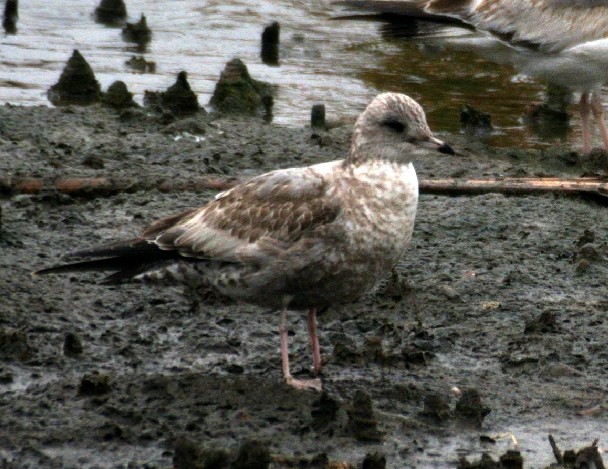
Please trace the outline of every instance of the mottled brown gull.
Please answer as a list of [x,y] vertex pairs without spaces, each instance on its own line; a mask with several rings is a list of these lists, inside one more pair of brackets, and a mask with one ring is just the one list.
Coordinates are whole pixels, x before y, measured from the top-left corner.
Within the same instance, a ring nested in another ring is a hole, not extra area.
[[411,158],[416,147],[425,147],[452,154],[451,148],[433,136],[427,124],[423,110],[414,100],[403,94],[384,93],[374,99],[356,121],[349,155],[346,159],[300,168],[281,169],[258,176],[217,195],[215,199],[202,207],[157,221],[139,237],[100,248],[76,252],[68,257],[78,261],[41,270],[37,274],[95,270],[114,271],[102,281],[109,284],[139,281],[182,283],[190,287],[206,286],[227,297],[263,306],[281,309],[280,336],[283,373],[287,382],[298,388],[321,389],[320,379],[296,380],[290,374],[287,341],[287,309],[309,309],[308,324],[315,375],[322,369],[316,327],[316,308],[356,299],[390,271],[402,255],[412,235],[418,199],[418,182]]
[[581,94],[579,107],[583,139],[583,152],[588,153],[591,148],[590,114],[594,116],[604,146],[608,150],[608,130],[604,121],[601,97],[601,87],[608,82],[608,0],[346,0],[338,3],[382,13],[398,14],[423,19],[466,24],[491,34],[512,46],[515,52],[508,60],[525,73],[568,88]]

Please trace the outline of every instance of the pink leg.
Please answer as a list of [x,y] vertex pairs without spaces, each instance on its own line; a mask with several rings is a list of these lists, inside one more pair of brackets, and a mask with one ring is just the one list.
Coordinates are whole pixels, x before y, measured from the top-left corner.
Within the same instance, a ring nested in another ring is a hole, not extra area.
[[605,123],[604,118],[604,112],[601,100],[601,92],[597,91],[592,94],[591,101],[591,110],[598,126],[604,147],[608,150],[608,130]]
[[282,364],[282,369],[284,377],[288,382],[292,378],[290,372],[289,360],[288,349],[288,338],[287,317],[287,310],[286,308],[281,312],[281,317],[279,329],[280,335],[281,352]]
[[584,92],[581,96],[579,107],[581,118],[581,122],[583,142],[583,153],[588,154],[591,149],[591,142],[590,123],[589,119],[591,108],[589,100],[589,92]]
[[320,379],[304,380],[298,380],[292,377],[290,371],[288,349],[288,338],[287,317],[287,308],[283,308],[281,315],[281,319],[279,329],[281,346],[282,368],[283,374],[287,384],[297,389],[310,389],[320,391],[322,387]]
[[319,343],[318,338],[316,331],[316,327],[317,323],[316,318],[316,308],[310,308],[308,318],[308,328],[311,346],[313,361],[313,368],[315,375],[319,374],[321,370],[321,360]]

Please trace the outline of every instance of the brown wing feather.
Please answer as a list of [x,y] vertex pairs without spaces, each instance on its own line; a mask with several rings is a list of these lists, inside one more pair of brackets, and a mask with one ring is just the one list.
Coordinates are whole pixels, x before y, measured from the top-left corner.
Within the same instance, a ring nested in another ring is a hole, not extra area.
[[514,43],[526,45],[535,45],[543,51],[552,52],[561,50],[585,42],[603,38],[608,35],[608,7],[606,3],[589,0],[484,0],[471,15],[471,23],[479,29],[489,31]]
[[182,220],[187,218],[197,211],[199,209],[190,209],[158,220],[151,225],[142,233],[141,238],[146,239],[152,238],[175,225]]
[[317,228],[334,220],[340,208],[328,194],[330,184],[326,175],[319,173],[312,168],[280,170],[259,176],[222,194],[203,207],[182,216],[158,222],[143,234],[164,250],[178,250],[183,256],[213,258],[233,261],[242,255],[252,255],[258,245],[268,247],[269,241],[273,241],[275,246],[287,247]]
[[201,208],[190,210],[158,220],[142,233],[141,237],[75,253],[69,257],[79,261],[41,270],[39,274],[89,270],[108,270],[117,272],[104,280],[108,283],[120,283],[148,270],[173,262],[183,256],[201,259],[240,263],[246,258],[253,260],[276,255],[312,231],[332,222],[339,213],[339,207],[329,195],[334,166],[340,166],[338,162],[317,167],[276,171],[259,176],[220,195],[214,200]]

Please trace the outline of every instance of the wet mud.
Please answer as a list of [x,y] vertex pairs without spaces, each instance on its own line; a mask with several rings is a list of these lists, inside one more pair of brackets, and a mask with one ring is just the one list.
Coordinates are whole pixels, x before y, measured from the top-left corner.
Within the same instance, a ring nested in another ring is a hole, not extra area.
[[[198,176],[240,179],[276,168],[306,165],[346,156],[352,124],[326,130],[280,127],[257,118],[225,117],[199,112],[184,119],[168,119],[166,114],[135,108],[118,111],[100,104],[89,107],[0,107],[0,173],[2,179],[0,259],[0,461],[5,468],[315,467],[456,467],[486,459],[523,462],[524,467],[546,467],[556,461],[547,437],[552,433],[562,449],[581,449],[597,438],[605,445],[607,345],[608,208],[596,200],[555,195],[507,196],[496,194],[461,197],[422,194],[413,242],[394,272],[358,302],[328,309],[318,316],[324,370],[322,394],[293,390],[281,382],[277,312],[246,305],[204,300],[196,309],[181,289],[138,286],[103,287],[96,274],[32,277],[30,272],[54,264],[64,253],[135,235],[155,219],[211,200],[217,189],[172,190],[170,183]],[[494,150],[463,135],[441,135],[460,155],[416,154],[414,163],[420,178],[505,176],[572,175],[603,171],[567,148],[553,148],[548,151]],[[18,178],[57,178],[114,178],[134,183],[118,193],[73,195],[49,188],[30,194],[5,189]],[[294,312],[290,316],[292,366],[297,375],[307,376],[311,367],[304,316]]]

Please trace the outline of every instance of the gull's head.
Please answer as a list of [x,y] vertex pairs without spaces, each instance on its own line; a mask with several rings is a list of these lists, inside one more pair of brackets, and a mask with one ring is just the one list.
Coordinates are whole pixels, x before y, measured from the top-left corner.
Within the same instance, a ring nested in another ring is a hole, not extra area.
[[426,148],[448,154],[454,154],[453,149],[448,145],[434,136],[427,123],[424,111],[418,103],[407,95],[396,93],[383,93],[375,97],[356,121],[351,148],[350,161],[361,161],[377,158],[396,160],[408,157],[416,147]]

